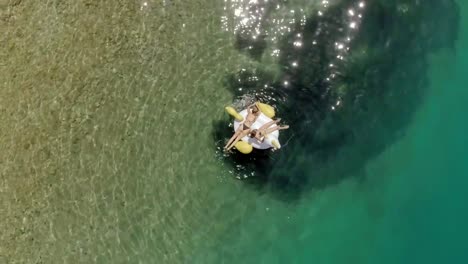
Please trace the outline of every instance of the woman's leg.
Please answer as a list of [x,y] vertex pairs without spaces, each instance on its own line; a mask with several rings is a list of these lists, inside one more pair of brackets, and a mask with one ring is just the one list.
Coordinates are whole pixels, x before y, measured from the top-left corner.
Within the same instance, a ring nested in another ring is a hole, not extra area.
[[233,147],[234,147],[237,142],[240,141],[240,140],[251,132],[251,129],[247,129],[243,131],[239,134],[238,135],[235,140],[231,143],[227,149],[228,150],[229,150]]
[[226,149],[238,136],[242,131],[240,127],[229,140],[226,144],[224,148]]
[[258,130],[263,130],[268,128],[274,124],[276,124],[282,119],[276,119],[278,120],[273,120],[269,122],[268,122],[261,126]]
[[266,135],[273,132],[277,130],[282,130],[287,129],[290,127],[287,125],[285,126],[277,126],[266,129],[264,133],[266,134],[264,135]]

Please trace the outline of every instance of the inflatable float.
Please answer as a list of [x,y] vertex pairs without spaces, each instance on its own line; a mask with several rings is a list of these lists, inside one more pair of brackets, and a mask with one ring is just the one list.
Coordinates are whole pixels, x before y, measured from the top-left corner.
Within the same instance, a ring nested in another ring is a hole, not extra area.
[[[240,152],[244,154],[249,154],[254,148],[262,150],[273,148],[274,149],[280,149],[281,145],[279,142],[279,130],[277,130],[265,135],[263,142],[258,140],[247,135],[243,137],[240,141],[235,144],[235,148]],[[251,127],[252,130],[258,129],[263,125],[273,120],[272,118],[276,115],[273,107],[269,105],[257,102],[256,105],[260,109],[261,113]],[[248,112],[247,108],[238,113],[234,108],[230,107],[226,107],[226,112],[231,115],[234,119],[234,132],[236,131],[246,118]],[[275,124],[270,127],[277,126]]]

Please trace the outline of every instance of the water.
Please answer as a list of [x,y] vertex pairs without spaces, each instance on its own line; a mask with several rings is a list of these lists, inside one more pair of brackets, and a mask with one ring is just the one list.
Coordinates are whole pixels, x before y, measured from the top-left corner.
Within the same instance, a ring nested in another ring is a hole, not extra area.
[[[222,107],[249,89],[238,92],[239,84],[225,79],[241,69],[254,70],[261,82],[267,79],[271,88],[259,92],[267,101],[271,92],[285,97],[277,106],[281,117],[306,136],[308,127],[294,118],[289,107],[296,92],[278,92],[277,82],[303,78],[280,67],[284,64],[274,51],[282,42],[270,39],[249,52],[249,38],[236,41],[235,34],[251,34],[235,30],[231,8],[246,2],[192,1],[188,4],[174,1],[137,1],[130,3],[71,1],[62,2],[0,1],[1,59],[0,127],[0,199],[0,263],[336,263],[464,263],[468,260],[466,243],[468,212],[463,195],[467,180],[467,127],[464,116],[468,92],[464,90],[468,63],[467,43],[468,6],[459,0],[460,14],[456,52],[449,48],[427,53],[427,67],[402,59],[399,68],[414,74],[404,85],[390,81],[382,86],[402,92],[421,78],[421,85],[411,97],[365,94],[371,114],[362,114],[356,118],[345,115],[343,120],[378,117],[381,122],[397,122],[391,125],[369,129],[367,147],[362,140],[336,141],[328,123],[309,115],[302,116],[323,127],[322,134],[306,137],[296,134],[284,152],[273,155],[260,167],[252,167],[250,162],[216,154],[216,142],[224,132],[218,125],[228,123]],[[285,19],[277,25],[268,24],[265,29],[281,37],[281,26],[294,19],[298,21],[316,12],[318,1],[287,1],[268,16]],[[230,161],[249,166],[239,173],[253,172],[258,175],[239,182]],[[449,29],[421,38],[435,45],[451,38]],[[327,150],[316,152],[299,147],[308,139]],[[424,17],[422,21],[452,21],[448,12],[440,12],[441,19]],[[403,11],[415,1],[398,1],[397,7]],[[368,127],[364,121],[353,132],[364,133]],[[348,126],[332,123],[330,127],[350,131]],[[313,101],[303,107],[326,107]],[[329,88],[340,90],[340,79]],[[332,110],[322,110],[320,117],[326,117]],[[264,47],[268,56],[257,57]],[[313,51],[302,55],[315,59]],[[352,1],[330,1],[332,5]],[[361,84],[365,77],[352,82]],[[328,103],[337,99],[333,93]]]

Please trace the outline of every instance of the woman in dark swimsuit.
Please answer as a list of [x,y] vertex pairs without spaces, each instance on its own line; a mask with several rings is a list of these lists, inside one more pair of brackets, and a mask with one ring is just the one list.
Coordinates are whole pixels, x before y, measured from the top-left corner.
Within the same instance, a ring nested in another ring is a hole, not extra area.
[[256,104],[253,104],[249,106],[248,105],[247,110],[248,114],[235,133],[228,142],[225,146],[224,148],[226,151],[231,149],[235,144],[245,136],[250,134],[251,132],[251,126],[254,124],[261,112]]

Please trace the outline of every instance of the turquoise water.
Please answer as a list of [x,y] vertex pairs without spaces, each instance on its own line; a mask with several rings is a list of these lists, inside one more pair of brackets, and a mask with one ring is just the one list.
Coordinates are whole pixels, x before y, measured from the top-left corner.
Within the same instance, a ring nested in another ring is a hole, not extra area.
[[[365,4],[381,3],[380,8],[364,12],[372,23],[359,25],[356,11],[351,19],[348,4],[359,10],[359,0],[280,0],[219,0],[54,1],[0,0],[0,140],[0,263],[449,263],[468,263],[468,211],[465,192],[468,173],[468,127],[466,119],[468,51],[468,4],[459,0],[461,20],[455,24],[454,14],[438,7],[449,0],[368,0]],[[263,86],[262,80],[267,82],[259,97],[276,106],[278,115],[292,128],[280,136],[284,149],[247,161],[234,154],[222,155],[217,147],[232,133],[223,107]],[[334,41],[336,36],[353,38],[352,56],[340,64]],[[455,30],[460,31],[455,49],[426,50],[426,46],[450,44]],[[304,24],[315,30],[317,20],[325,33],[315,47],[312,31],[302,30]],[[228,78],[254,69],[260,80]],[[348,75],[328,85],[325,79],[344,72]],[[265,43],[257,40],[268,32]],[[320,9],[326,18],[316,17]],[[342,34],[341,25],[349,30]]]
[[284,203],[271,200],[260,194],[256,203],[244,217],[210,249],[201,251],[197,257],[199,263],[466,263],[468,259],[468,244],[465,239],[468,234],[468,207],[465,189],[468,183],[468,123],[466,119],[466,105],[468,98],[466,70],[468,66],[468,4],[460,2],[461,23],[456,53],[449,51],[442,51],[435,54],[430,59],[428,92],[402,137],[387,148],[384,152],[367,162],[364,169],[336,185],[306,193],[297,203]]
[[[467,37],[465,29],[459,43],[459,52],[456,58],[444,61],[434,60],[431,69],[431,92],[424,107],[416,118],[406,138],[396,146],[394,150],[385,153],[377,165],[385,164],[386,174],[393,178],[390,184],[385,186],[385,206],[388,213],[383,219],[378,231],[376,252],[371,260],[389,263],[442,263],[465,263],[468,257],[468,245],[464,242],[468,233],[466,223],[468,219],[468,206],[465,201],[465,187],[467,183],[468,168],[467,159],[467,138],[468,126],[463,117],[466,110],[467,94],[465,87],[467,79],[463,73],[468,61],[466,50]],[[463,12],[468,11],[465,5]],[[401,161],[398,156],[405,157]]]

